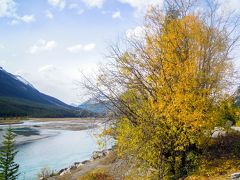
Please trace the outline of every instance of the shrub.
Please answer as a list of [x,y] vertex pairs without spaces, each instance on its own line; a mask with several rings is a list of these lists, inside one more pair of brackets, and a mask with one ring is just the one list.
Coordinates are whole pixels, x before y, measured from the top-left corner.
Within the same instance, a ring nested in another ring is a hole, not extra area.
[[105,172],[105,171],[101,169],[97,169],[97,170],[92,171],[83,176],[78,178],[78,180],[113,180],[112,176],[111,176]]
[[44,180],[56,174],[55,173],[55,172],[49,168],[47,167],[43,168],[42,168],[38,174],[38,178],[43,178]]

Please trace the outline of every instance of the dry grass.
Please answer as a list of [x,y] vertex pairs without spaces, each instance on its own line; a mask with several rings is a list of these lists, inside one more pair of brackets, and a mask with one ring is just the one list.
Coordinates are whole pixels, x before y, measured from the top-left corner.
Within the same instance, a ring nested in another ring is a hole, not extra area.
[[109,165],[113,163],[117,160],[117,156],[115,151],[111,151],[106,157],[100,160],[100,164],[105,165]]
[[47,179],[48,180],[71,180],[71,176],[72,178],[71,174],[67,174],[63,176],[52,177]]
[[113,177],[106,172],[106,170],[102,169],[98,169],[91,171],[87,173],[87,174],[83,176],[78,178],[78,180],[113,180]]
[[231,174],[235,173],[240,171],[240,159],[238,158],[233,159],[229,159],[229,157],[220,157],[222,158],[212,160],[206,159],[202,160],[202,161],[198,168],[194,174],[186,178],[186,180],[195,180],[199,179],[206,180],[213,180],[230,179]]
[[232,131],[233,132],[230,132],[225,136],[217,138],[218,139],[213,139],[209,146],[206,148],[204,153],[200,160],[199,165],[195,172],[190,176],[185,179],[192,180],[198,179],[207,180],[213,180],[230,179],[231,174],[238,172],[240,172],[240,133]]
[[7,124],[17,124],[22,123],[20,122],[24,119],[0,119],[0,124],[4,125]]

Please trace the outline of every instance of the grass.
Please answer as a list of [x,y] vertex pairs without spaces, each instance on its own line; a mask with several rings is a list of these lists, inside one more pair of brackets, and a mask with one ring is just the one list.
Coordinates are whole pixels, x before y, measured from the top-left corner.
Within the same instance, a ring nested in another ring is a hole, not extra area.
[[204,179],[212,180],[219,179],[217,180],[226,179],[230,179],[231,174],[238,172],[240,172],[240,132],[232,131],[231,131],[226,134],[226,136],[219,137],[211,140],[207,148],[205,149],[204,150],[203,154],[200,158],[200,160],[197,169],[191,175],[186,178],[188,180],[192,180],[199,179],[206,180]]
[[111,151],[105,158],[100,160],[101,165],[108,165],[113,163],[117,160],[117,156],[115,151]]
[[217,180],[226,179],[230,179],[231,174],[235,173],[240,171],[240,159],[238,158],[235,159],[227,157],[221,157],[218,159],[214,159],[210,160],[208,159],[203,159],[200,164],[196,171],[185,180],[206,179],[212,180],[219,179]]

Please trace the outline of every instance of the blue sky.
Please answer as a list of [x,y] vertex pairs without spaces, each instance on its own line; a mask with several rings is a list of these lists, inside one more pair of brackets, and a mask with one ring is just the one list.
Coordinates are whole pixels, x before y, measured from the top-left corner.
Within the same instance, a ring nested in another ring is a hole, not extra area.
[[[83,89],[75,84],[82,79],[81,72],[90,75],[96,69],[98,64],[106,61],[104,54],[107,54],[107,47],[111,44],[132,34],[138,35],[141,31],[142,22],[144,13],[150,4],[158,5],[162,6],[162,0],[0,0],[0,66],[12,73],[20,75],[31,83],[38,89],[43,92],[58,98],[67,103],[80,103],[85,99]],[[239,0],[231,0],[226,4],[231,8],[240,7]]]

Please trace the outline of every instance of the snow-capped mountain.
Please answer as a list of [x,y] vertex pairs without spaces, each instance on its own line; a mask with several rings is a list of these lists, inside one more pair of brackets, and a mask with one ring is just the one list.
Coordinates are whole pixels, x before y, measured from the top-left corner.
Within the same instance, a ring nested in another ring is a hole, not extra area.
[[96,113],[101,114],[107,114],[108,112],[111,108],[111,103],[107,102],[109,101],[104,102],[100,102],[96,99],[94,98],[92,98],[88,100],[79,105],[79,109],[80,108]]
[[[61,116],[77,116],[76,112],[76,108],[66,104],[63,102],[53,97],[47,95],[40,92],[30,83],[26,80],[20,76],[14,75],[6,71],[0,66],[0,116],[8,116],[12,114],[16,114],[32,116],[56,116],[56,117]],[[80,108],[77,113],[84,114],[86,111],[83,113]]]

